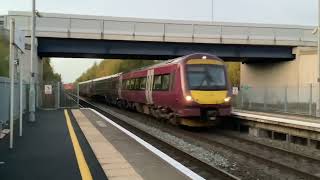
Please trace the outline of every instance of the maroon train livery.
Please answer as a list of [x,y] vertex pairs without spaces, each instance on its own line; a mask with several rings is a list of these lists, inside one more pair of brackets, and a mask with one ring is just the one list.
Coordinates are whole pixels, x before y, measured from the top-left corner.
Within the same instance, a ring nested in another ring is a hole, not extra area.
[[139,112],[151,115],[160,119],[166,119],[172,123],[177,124],[191,126],[207,126],[215,124],[221,117],[230,115],[231,111],[231,93],[225,64],[222,60],[213,55],[201,53],[197,53],[170,60],[151,66],[139,69],[126,73],[121,73],[79,83],[80,91],[80,95],[91,97],[103,97],[107,103],[116,105],[122,108],[133,109]]

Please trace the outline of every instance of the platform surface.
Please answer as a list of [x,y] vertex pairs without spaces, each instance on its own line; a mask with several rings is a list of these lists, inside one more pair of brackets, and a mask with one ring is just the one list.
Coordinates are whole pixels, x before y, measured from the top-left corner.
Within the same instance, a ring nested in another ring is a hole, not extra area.
[[[43,111],[39,110],[36,115],[37,122],[33,124],[27,123],[25,119],[24,122],[23,137],[17,136],[18,128],[15,128],[14,150],[9,150],[9,135],[0,141],[0,167],[0,180],[40,180],[44,179],[49,180],[65,179],[72,180],[78,180],[82,179],[77,162],[73,147],[68,130],[63,110]],[[76,122],[72,120],[72,124],[80,145],[90,169],[93,179],[107,179],[100,165],[83,135]]]
[[[126,170],[131,173],[127,175],[128,177],[132,175],[137,179],[150,179],[154,180],[173,179],[177,180],[184,179],[190,179],[183,174],[153,153],[134,140],[126,134],[121,131],[107,122],[99,116],[92,111],[88,109],[81,109],[81,112],[86,118],[105,139],[107,141],[105,149],[104,154],[100,154],[93,146],[93,151],[102,157],[101,160],[101,164],[106,174],[109,179],[114,179],[113,171],[117,168],[119,172],[122,163],[125,166],[121,168]],[[88,135],[92,135],[96,138],[100,138],[90,129]],[[73,111],[74,116],[77,118],[81,117],[77,111]],[[111,155],[119,157],[115,159],[110,156],[111,152],[112,153],[117,155]],[[87,137],[90,144],[90,139],[94,138]],[[123,179],[132,179],[130,178],[120,177]],[[103,156],[110,157],[109,158],[103,158]],[[112,152],[116,149],[116,153]],[[82,126],[80,122],[80,127]],[[100,160],[100,157],[97,158]]]
[[234,110],[232,113],[233,116],[248,120],[266,123],[274,124],[291,127],[295,128],[308,130],[313,131],[320,132],[320,118],[318,118],[307,116],[302,116],[287,114],[283,114],[271,113],[252,111],[238,110]]

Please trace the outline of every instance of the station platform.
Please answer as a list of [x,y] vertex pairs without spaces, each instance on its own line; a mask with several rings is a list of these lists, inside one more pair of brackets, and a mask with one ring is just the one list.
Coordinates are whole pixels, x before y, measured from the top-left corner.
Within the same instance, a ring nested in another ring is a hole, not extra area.
[[318,132],[320,132],[320,118],[313,117],[309,116],[293,115],[289,114],[271,113],[253,111],[241,110],[233,110],[232,115],[235,117],[252,121],[255,121],[268,124],[272,124],[282,126],[311,131]]
[[144,146],[141,139],[138,140],[130,136],[95,112],[90,109],[72,109],[68,110],[57,110],[45,111],[41,110],[36,113],[37,122],[31,124],[24,120],[24,129],[23,136],[20,138],[15,130],[14,149],[9,150],[9,135],[0,140],[0,180],[47,179],[68,179],[72,180],[81,179],[151,179],[193,179],[199,177],[187,169],[187,173],[177,167],[178,167],[182,165],[177,162],[173,162],[176,167],[169,163],[162,157],[150,150],[150,145]]
[[[46,111],[40,110],[36,112],[37,122],[31,124],[26,122],[26,118],[24,118],[23,127],[23,137],[18,137],[18,127],[15,127],[14,136],[14,148],[9,150],[9,138],[8,134],[4,139],[0,139],[0,180],[36,180],[44,179],[53,180],[60,179],[77,180],[82,179],[73,145],[67,125],[65,115],[63,110],[58,110]],[[71,121],[79,143],[84,154],[93,179],[107,179],[101,167],[80,129],[75,121]]]
[[[163,154],[158,154],[152,151],[150,147],[151,145],[145,142],[129,132],[128,132],[119,126],[97,112],[90,109],[82,109],[80,110],[71,110],[74,116],[92,148],[106,175],[110,179],[151,179],[155,180],[170,179],[189,179],[196,176],[188,176],[186,175],[192,171],[189,171],[185,174],[176,167],[174,167],[167,162],[163,160]],[[173,163],[179,166],[178,161]]]

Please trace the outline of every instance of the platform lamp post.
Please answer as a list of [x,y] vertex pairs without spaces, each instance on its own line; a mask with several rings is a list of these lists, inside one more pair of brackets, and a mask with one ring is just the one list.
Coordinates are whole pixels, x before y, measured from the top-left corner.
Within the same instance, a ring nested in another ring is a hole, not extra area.
[[317,51],[318,67],[318,76],[317,80],[318,84],[318,100],[316,110],[316,117],[320,117],[320,0],[318,0],[318,23],[317,27],[313,30],[312,34],[317,34],[317,40],[318,38],[317,45]]
[[34,61],[35,43],[36,17],[35,2],[35,0],[32,0],[32,14],[31,33],[31,44],[30,69],[30,79],[29,98],[29,122],[36,122],[35,115],[35,92],[34,75],[35,75],[33,71],[34,71],[33,66]]
[[317,79],[319,87],[318,85],[318,97],[319,95],[318,100],[319,101],[318,104],[317,114],[316,112],[317,117],[320,117],[320,0],[318,0],[318,24],[317,28],[318,42],[317,50],[318,64],[318,79]]

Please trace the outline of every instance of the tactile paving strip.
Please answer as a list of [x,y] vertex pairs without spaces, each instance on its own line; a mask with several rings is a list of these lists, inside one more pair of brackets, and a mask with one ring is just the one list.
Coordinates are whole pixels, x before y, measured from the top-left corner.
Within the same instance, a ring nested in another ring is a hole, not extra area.
[[127,161],[114,147],[95,127],[80,110],[71,110],[76,120],[85,136],[104,171],[109,180],[114,180],[129,179],[138,180],[143,179],[134,169]]

